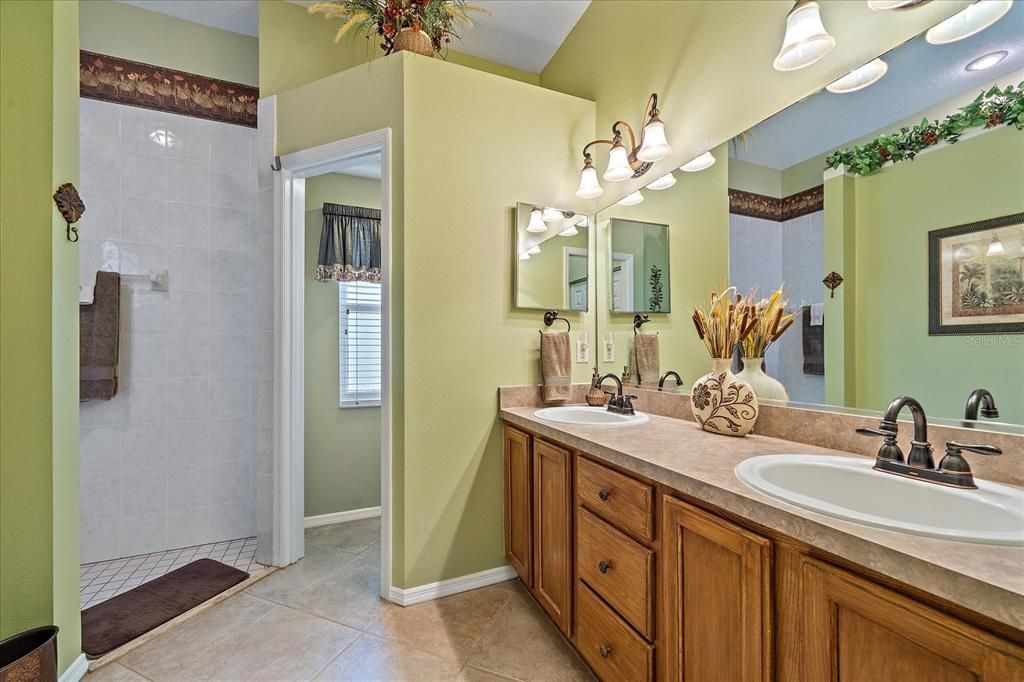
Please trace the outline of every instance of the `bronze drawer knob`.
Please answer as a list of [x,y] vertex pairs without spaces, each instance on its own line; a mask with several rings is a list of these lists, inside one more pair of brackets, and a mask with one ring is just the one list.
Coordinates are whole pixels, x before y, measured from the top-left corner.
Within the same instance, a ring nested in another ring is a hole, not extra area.
[[606,645],[600,645],[598,649],[600,654],[602,658],[608,658],[612,651],[610,646]]
[[600,489],[598,493],[599,498],[603,501],[607,501],[610,496],[610,492],[606,489]]
[[598,565],[599,570],[602,574],[606,574],[610,568],[610,564],[602,559]]

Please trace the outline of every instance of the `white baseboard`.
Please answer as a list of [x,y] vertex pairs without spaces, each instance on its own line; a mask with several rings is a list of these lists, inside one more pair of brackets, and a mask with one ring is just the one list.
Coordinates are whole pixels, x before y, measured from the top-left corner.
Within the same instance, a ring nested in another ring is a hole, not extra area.
[[392,587],[390,591],[390,600],[398,605],[407,606],[483,587],[515,578],[516,573],[513,567],[509,565],[499,567],[460,577],[406,589]]
[[75,660],[59,678],[59,682],[79,682],[85,675],[88,671],[88,662],[84,653],[81,653]]
[[309,528],[381,516],[381,506],[373,507],[320,515],[304,517],[304,527]]

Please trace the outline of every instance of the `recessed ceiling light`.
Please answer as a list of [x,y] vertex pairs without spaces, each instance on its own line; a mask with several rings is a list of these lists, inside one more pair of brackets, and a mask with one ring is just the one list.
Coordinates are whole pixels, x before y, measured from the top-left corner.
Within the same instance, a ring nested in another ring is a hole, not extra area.
[[826,86],[826,90],[835,94],[842,94],[851,93],[866,88],[881,79],[887,72],[888,66],[882,59],[878,58],[854,70]]
[[965,70],[970,71],[981,71],[992,67],[1001,62],[1004,58],[1008,56],[1008,52],[1004,50],[986,54],[971,61],[965,66]]
[[978,0],[972,4],[928,30],[926,34],[926,39],[929,43],[939,45],[955,42],[976,34],[992,25],[1006,14],[1013,4],[1013,0]]

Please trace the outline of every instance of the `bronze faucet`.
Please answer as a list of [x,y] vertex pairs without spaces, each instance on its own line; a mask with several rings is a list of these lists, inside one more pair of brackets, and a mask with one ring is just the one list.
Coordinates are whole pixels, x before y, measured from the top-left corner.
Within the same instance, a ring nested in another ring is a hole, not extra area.
[[[968,445],[951,441],[946,444],[946,452],[937,469],[934,463],[931,444],[927,440],[927,423],[924,409],[918,401],[910,397],[898,397],[890,403],[884,414],[878,429],[857,428],[856,433],[883,437],[884,441],[877,454],[874,469],[880,471],[953,487],[970,489],[977,488],[969,465],[962,455],[963,450],[989,455],[1003,454],[1000,449],[990,445]],[[905,462],[902,451],[897,443],[898,417],[904,406],[910,408],[914,422],[914,435],[910,452]]]
[[999,412],[995,404],[994,398],[989,390],[982,388],[976,388],[969,395],[965,408],[964,420],[978,421],[979,413],[979,408],[981,417],[993,419],[999,417]]
[[622,382],[620,378],[613,373],[608,373],[598,378],[594,385],[600,389],[604,381],[610,378],[614,380],[617,386],[616,393],[604,391],[609,397],[607,409],[610,412],[626,415],[634,415],[635,411],[631,401],[638,396],[632,395],[624,395]]
[[672,370],[668,370],[660,378],[658,384],[659,390],[663,389],[666,379],[671,376],[675,378],[677,388],[683,384],[683,380],[681,376],[676,372]]

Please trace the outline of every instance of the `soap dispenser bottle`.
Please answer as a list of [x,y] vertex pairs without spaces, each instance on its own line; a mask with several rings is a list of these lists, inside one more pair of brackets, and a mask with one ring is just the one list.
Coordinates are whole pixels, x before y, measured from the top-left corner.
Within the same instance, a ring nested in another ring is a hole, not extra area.
[[593,372],[591,383],[591,387],[585,397],[586,402],[589,406],[602,407],[606,405],[608,398],[602,389],[598,385],[599,376],[597,367],[595,365]]

